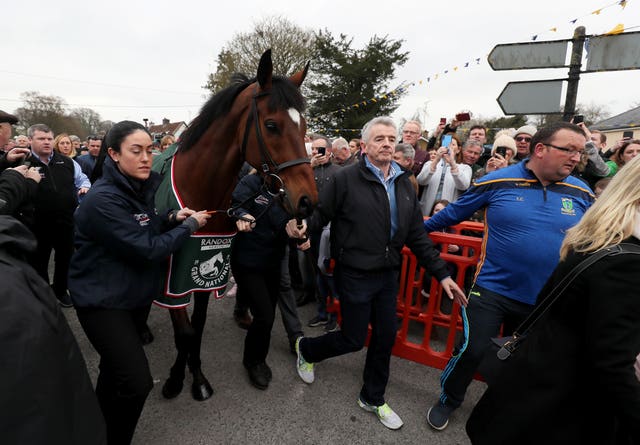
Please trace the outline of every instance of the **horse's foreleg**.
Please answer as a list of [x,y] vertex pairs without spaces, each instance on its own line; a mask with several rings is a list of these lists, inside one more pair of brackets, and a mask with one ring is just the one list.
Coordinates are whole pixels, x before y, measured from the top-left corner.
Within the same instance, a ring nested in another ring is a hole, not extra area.
[[194,331],[194,335],[190,344],[188,362],[189,368],[193,376],[192,395],[195,400],[202,401],[207,399],[212,396],[213,390],[210,384],[202,372],[201,367],[201,347],[203,332],[206,321],[207,311],[210,293],[208,292],[198,292],[194,294],[194,307],[191,319],[191,324]]
[[175,344],[178,354],[175,362],[170,371],[170,375],[163,386],[162,391],[163,396],[168,399],[174,398],[182,391],[185,374],[185,369],[189,353],[190,346],[195,336],[194,330],[190,322],[186,308],[181,308],[177,309],[173,309],[169,311],[174,333],[174,338]]

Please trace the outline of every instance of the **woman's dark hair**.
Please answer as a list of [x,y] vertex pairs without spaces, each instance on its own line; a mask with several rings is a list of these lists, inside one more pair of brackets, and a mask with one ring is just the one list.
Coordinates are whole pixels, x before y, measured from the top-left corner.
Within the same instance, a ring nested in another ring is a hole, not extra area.
[[151,136],[147,129],[142,124],[132,121],[121,121],[113,126],[102,140],[101,149],[91,176],[90,181],[93,183],[102,176],[103,165],[107,155],[108,148],[112,148],[115,152],[120,153],[122,143],[125,138],[136,131],[141,130],[145,132]]
[[622,157],[626,149],[627,149],[629,145],[640,145],[640,139],[633,139],[625,142],[621,144],[620,148],[611,156],[611,160],[612,160],[619,166],[617,167],[621,167],[626,164]]
[[450,201],[449,201],[445,199],[441,199],[434,202],[430,213],[429,216],[433,216],[434,214],[435,207],[439,204],[441,204],[445,207],[450,204]]

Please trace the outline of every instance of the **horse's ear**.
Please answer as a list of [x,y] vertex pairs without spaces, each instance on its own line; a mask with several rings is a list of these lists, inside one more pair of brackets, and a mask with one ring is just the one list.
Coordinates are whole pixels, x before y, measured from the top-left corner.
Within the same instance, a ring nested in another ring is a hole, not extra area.
[[300,71],[294,74],[290,77],[290,81],[296,85],[299,89],[306,76],[311,62],[307,62],[303,70]]
[[259,64],[256,78],[260,86],[263,90],[272,88],[271,87],[273,66],[272,62],[271,53],[271,49],[267,49],[261,57]]

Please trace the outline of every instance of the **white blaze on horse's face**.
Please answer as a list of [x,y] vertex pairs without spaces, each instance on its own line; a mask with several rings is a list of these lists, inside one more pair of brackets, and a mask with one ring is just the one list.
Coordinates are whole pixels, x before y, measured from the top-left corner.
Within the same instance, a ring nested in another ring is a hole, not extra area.
[[301,120],[301,116],[299,112],[294,108],[290,108],[287,110],[289,115],[293,121],[295,123],[300,127]]

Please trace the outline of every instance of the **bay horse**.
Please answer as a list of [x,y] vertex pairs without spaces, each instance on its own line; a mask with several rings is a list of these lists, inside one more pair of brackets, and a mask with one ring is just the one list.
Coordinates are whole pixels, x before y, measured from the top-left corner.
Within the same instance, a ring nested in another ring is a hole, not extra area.
[[[317,200],[317,192],[304,141],[306,122],[302,116],[304,101],[299,89],[307,73],[309,65],[289,78],[272,75],[271,49],[261,56],[255,80],[240,75],[226,88],[211,97],[189,127],[182,135],[173,159],[173,183],[185,207],[198,210],[225,209],[231,204],[231,196],[238,179],[238,173],[244,160],[256,168],[273,189],[279,190],[283,206],[293,217],[300,218],[308,216]],[[181,392],[187,363],[193,376],[192,397],[199,401],[207,400],[213,393],[213,389],[201,370],[200,350],[210,292],[194,292],[194,308],[190,319],[185,307],[170,310],[177,352],[177,357],[162,390],[164,398],[174,398]],[[236,231],[234,221],[222,212],[212,217],[202,231],[219,233]]]

